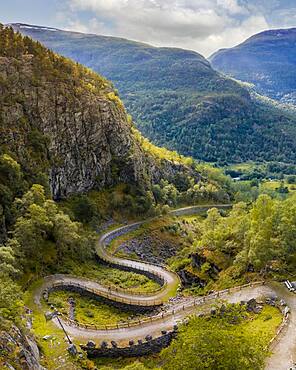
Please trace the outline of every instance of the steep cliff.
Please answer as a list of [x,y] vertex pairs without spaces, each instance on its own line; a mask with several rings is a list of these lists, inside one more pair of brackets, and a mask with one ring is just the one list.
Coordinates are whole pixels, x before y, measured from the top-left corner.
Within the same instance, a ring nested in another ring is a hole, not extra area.
[[1,32],[1,44],[7,44],[0,48],[0,140],[1,152],[8,152],[20,163],[28,181],[39,181],[47,173],[53,197],[58,200],[72,194],[114,185],[122,182],[134,184],[143,188],[148,187],[151,182],[170,174],[173,169],[191,171],[183,166],[165,161],[161,165],[153,156],[144,151],[134,134],[123,105],[108,81],[91,71],[51,52],[28,38],[24,38],[5,27]]
[[[17,58],[0,57],[1,88],[1,146],[6,147],[15,154],[23,166],[28,166],[33,172],[36,165],[42,169],[48,168],[52,193],[55,198],[60,198],[72,193],[86,191],[96,187],[100,188],[107,185],[112,185],[115,181],[139,182],[143,181],[143,170],[141,153],[132,137],[130,126],[127,121],[125,112],[119,101],[112,91],[108,83],[93,74],[58,57],[51,55],[50,70],[45,71],[42,65],[36,66],[36,57],[28,53]],[[116,175],[116,180],[112,176],[112,168],[116,162],[120,163],[119,171]],[[57,66],[60,62],[64,71],[62,76]],[[35,152],[30,156],[31,151]]]

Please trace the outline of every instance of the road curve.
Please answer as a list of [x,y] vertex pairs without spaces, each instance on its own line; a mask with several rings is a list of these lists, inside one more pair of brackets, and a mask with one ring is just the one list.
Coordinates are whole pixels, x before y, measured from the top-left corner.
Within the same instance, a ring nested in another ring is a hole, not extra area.
[[284,332],[280,337],[280,339],[276,345],[273,349],[272,354],[267,360],[266,365],[266,370],[291,370],[296,368],[291,366],[296,365],[296,304],[295,293],[290,292],[281,284],[277,282],[271,282],[270,286],[277,296],[283,298],[290,309],[289,322],[288,326]]
[[189,299],[183,310],[183,303],[175,304],[162,318],[162,313],[156,315],[153,319],[142,322],[137,325],[115,329],[103,330],[87,329],[80,327],[71,325],[66,321],[62,321],[67,331],[72,337],[80,340],[86,342],[91,339],[99,344],[104,340],[107,341],[115,341],[121,346],[127,346],[130,339],[136,341],[140,339],[144,339],[148,334],[155,338],[161,336],[161,330],[171,331],[175,325],[181,322],[187,317],[193,314],[208,312],[212,306],[216,304],[217,300],[226,300],[231,303],[237,303],[248,300],[252,298],[257,298],[273,294],[273,290],[268,286],[259,285],[255,287],[248,287],[228,293],[222,294],[218,298],[214,296],[206,302],[200,300],[193,306],[193,299]]
[[162,289],[161,289],[153,295],[149,294],[138,295],[128,294],[128,298],[132,305],[134,300],[137,302],[141,301],[148,305],[154,306],[156,301],[158,306],[168,300],[171,292],[175,293],[180,283],[179,275],[161,266],[144,262],[134,261],[128,259],[115,257],[107,252],[106,247],[111,241],[120,236],[139,228],[145,221],[143,221],[121,227],[115,230],[106,233],[100,238],[96,250],[99,257],[106,262],[116,266],[123,266],[138,273],[148,273],[162,281],[163,285]]
[[[108,253],[106,246],[110,244],[115,238],[135,230],[145,223],[153,220],[154,218],[150,219],[130,224],[129,224],[108,232],[101,236],[98,241],[96,250],[97,254],[102,260],[115,266],[122,267],[141,273],[148,273],[157,279],[162,281],[162,288],[158,290],[153,294],[136,294],[111,287],[107,287],[91,280],[67,275],[53,275],[45,278],[44,283],[35,296],[35,301],[39,304],[42,291],[50,289],[57,286],[78,287],[114,301],[130,305],[149,307],[160,306],[176,293],[177,288],[180,286],[180,280],[178,275],[163,266],[116,257]],[[231,208],[230,204],[226,205],[209,205],[186,207],[170,211],[170,214],[178,216],[201,212],[214,207],[223,209]]]
[[[256,284],[255,286],[247,286],[217,293],[205,299],[201,298],[188,298],[184,301],[170,305],[169,311],[164,311],[152,317],[135,324],[123,324],[122,327],[108,329],[83,328],[72,322],[62,319],[63,324],[71,337],[84,342],[91,339],[98,343],[104,340],[109,341],[114,340],[122,346],[128,345],[128,341],[142,339],[147,335],[160,336],[162,330],[171,330],[173,326],[192,314],[207,311],[213,303],[222,298],[233,303],[264,296],[276,294],[286,300],[291,310],[291,319],[288,328],[274,349],[272,356],[267,360],[266,370],[288,370],[296,359],[296,301],[292,294],[275,284],[267,285]],[[175,290],[180,282],[178,276],[164,267],[142,262],[116,257],[108,253],[106,247],[111,241],[120,236],[136,229],[149,220],[145,220],[118,228],[108,232],[101,236],[97,245],[97,253],[100,258],[107,262],[116,266],[123,266],[134,271],[152,274],[163,281],[163,287],[158,291],[151,294],[140,295],[118,289],[111,289],[98,283],[88,279],[66,275],[55,275],[45,278],[41,287],[36,291],[34,296],[35,302],[39,305],[43,292],[54,286],[66,287],[71,286],[77,286],[84,290],[109,299],[126,304],[137,306],[156,306],[166,302],[171,292]],[[200,206],[188,207],[171,211],[170,214],[178,216],[198,213],[214,207],[219,208],[230,208],[232,205],[210,205],[208,206]],[[59,325],[55,318],[54,322]]]

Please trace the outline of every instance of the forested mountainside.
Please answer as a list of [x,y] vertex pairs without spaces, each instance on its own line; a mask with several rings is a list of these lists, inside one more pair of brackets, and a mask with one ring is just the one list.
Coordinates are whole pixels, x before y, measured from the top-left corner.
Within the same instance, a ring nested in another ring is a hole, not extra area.
[[244,86],[224,76],[212,69],[208,61],[196,52],[172,48],[157,48],[144,44],[118,38],[84,34],[21,24],[13,24],[14,28],[39,41],[48,47],[89,67],[110,79],[118,89],[128,110],[143,134],[159,144],[196,158],[214,162],[240,162],[248,160],[271,160],[294,163],[296,142],[295,127],[296,118],[269,103],[250,95],[249,90]]
[[23,291],[30,281],[47,274],[58,272],[71,272],[71,264],[94,263],[96,234],[93,230],[98,224],[111,219],[116,210],[121,213],[121,223],[130,210],[134,218],[142,214],[155,215],[165,211],[171,206],[196,200],[229,202],[229,181],[213,169],[197,165],[193,160],[154,146],[136,130],[121,101],[109,81],[83,66],[56,54],[30,38],[15,32],[11,28],[0,25],[0,281],[0,367],[4,366],[3,359],[19,368],[40,369],[35,346],[21,319],[24,315]]
[[222,49],[213,54],[210,58],[213,67],[222,72],[241,80],[249,82],[255,85],[257,91],[274,99],[280,100],[285,103],[296,103],[296,97],[295,91],[296,85],[296,50],[295,46],[296,38],[296,27],[289,29],[282,29],[270,30],[254,35],[241,44],[235,47],[227,49]]
[[[34,183],[41,184],[54,199],[63,199],[77,193],[84,193],[93,189],[98,190],[124,183],[135,187],[138,195],[147,195],[150,203],[155,201],[153,195],[148,194],[154,184],[166,186],[175,184],[181,190],[186,190],[198,183],[202,185],[207,183],[207,179],[196,170],[192,161],[183,159],[175,153],[165,152],[153,146],[134,129],[122,103],[108,81],[90,70],[63,57],[58,56],[30,38],[22,36],[11,29],[1,27],[0,52],[0,107],[1,111],[0,130],[0,164],[1,172],[0,203],[3,209],[2,232],[6,227],[6,223],[12,224],[11,206],[15,197],[20,196]],[[218,184],[216,190],[221,190]]]

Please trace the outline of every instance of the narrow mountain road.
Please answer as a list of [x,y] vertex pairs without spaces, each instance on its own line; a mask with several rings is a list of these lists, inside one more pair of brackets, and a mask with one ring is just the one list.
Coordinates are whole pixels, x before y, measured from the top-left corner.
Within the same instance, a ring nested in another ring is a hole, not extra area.
[[[44,283],[35,294],[35,302],[40,304],[40,299],[43,291],[57,285],[62,286],[71,286],[75,287],[79,286],[88,291],[95,291],[96,294],[115,301],[132,305],[145,306],[147,307],[160,305],[166,302],[175,294],[180,282],[179,276],[175,273],[170,271],[164,267],[148,263],[121,258],[116,257],[108,253],[106,246],[110,244],[115,238],[135,230],[145,223],[154,220],[150,219],[120,227],[114,230],[108,232],[101,236],[98,242],[96,250],[99,257],[104,261],[113,265],[121,267],[124,266],[130,270],[140,273],[148,273],[164,282],[162,288],[153,294],[145,294],[141,295],[124,291],[119,289],[110,288],[88,279],[79,278],[68,275],[56,275],[50,276],[45,279]],[[170,214],[178,216],[198,213],[214,207],[222,209],[227,209],[232,208],[230,204],[226,205],[210,205],[187,207],[171,211]]]
[[[79,327],[74,327],[66,322],[64,321],[63,323],[68,333],[74,338],[79,338],[82,342],[86,342],[89,340],[93,340],[99,343],[104,340],[109,341],[114,340],[122,346],[128,345],[129,340],[133,340],[144,339],[146,335],[151,335],[153,338],[161,336],[161,331],[165,330],[168,331],[172,330],[174,326],[190,315],[195,314],[208,312],[211,308],[211,307],[217,303],[217,298],[212,300],[212,301],[189,306],[189,303],[193,304],[193,299],[189,299],[188,306],[190,307],[183,309],[183,304],[176,304],[173,308],[176,313],[163,318],[161,314],[159,314],[154,318],[152,322],[148,321],[135,326],[121,328],[108,330],[100,330],[86,329]],[[273,290],[267,286],[259,286],[255,287],[250,287],[228,294],[222,294],[218,299],[225,300],[232,303],[238,303],[243,300],[246,301],[252,298],[257,298],[268,295],[274,294]]]
[[[191,297],[169,304],[158,314],[136,322],[128,322],[104,328],[83,327],[62,318],[63,325],[71,337],[82,342],[93,340],[98,343],[102,341],[115,341],[121,346],[127,346],[129,341],[142,339],[149,335],[155,338],[160,336],[162,331],[170,331],[177,324],[192,314],[208,312],[212,306],[220,300],[226,300],[231,303],[235,303],[265,296],[276,295],[286,301],[291,310],[291,318],[286,332],[281,335],[279,343],[273,348],[273,355],[267,360],[266,370],[288,370],[296,358],[296,300],[292,293],[288,292],[279,284],[273,283],[266,285],[257,283],[252,286],[247,285],[215,293],[204,298],[197,298]],[[180,283],[179,276],[163,266],[116,257],[108,253],[106,248],[115,238],[135,230],[150,219],[121,227],[106,233],[99,239],[97,246],[97,253],[100,258],[111,265],[121,267],[155,277],[163,282],[163,286],[158,291],[148,294],[138,294],[128,291],[107,287],[88,279],[66,275],[55,275],[45,278],[42,286],[34,292],[34,301],[41,306],[41,299],[43,292],[54,287],[75,287],[123,304],[148,307],[159,306],[166,302],[176,291]],[[214,207],[224,209],[230,208],[232,205],[211,205],[209,206],[200,206],[188,207],[171,211],[170,214],[178,216],[199,213]],[[58,321],[54,319],[55,324],[59,326]]]
[[280,340],[273,349],[273,353],[268,359],[266,365],[266,370],[287,370],[292,368],[293,364],[296,364],[296,299],[295,294],[290,292],[282,285],[273,281],[270,286],[275,293],[280,297],[285,300],[287,304],[290,309],[290,317],[289,324],[286,329],[284,333],[280,336]]

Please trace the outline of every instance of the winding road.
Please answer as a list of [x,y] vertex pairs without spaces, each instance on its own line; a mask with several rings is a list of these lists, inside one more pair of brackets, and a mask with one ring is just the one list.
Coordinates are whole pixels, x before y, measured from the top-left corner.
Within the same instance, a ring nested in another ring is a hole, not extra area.
[[[192,314],[207,312],[216,301],[222,299],[234,303],[260,297],[274,295],[284,299],[289,305],[291,312],[288,328],[281,336],[281,340],[273,349],[273,353],[269,358],[266,364],[266,370],[288,370],[296,360],[296,300],[293,294],[287,291],[279,284],[273,283],[264,286],[261,282],[214,293],[206,297],[198,298],[190,297],[167,304],[170,297],[175,294],[180,284],[178,275],[170,271],[164,266],[153,265],[153,264],[116,257],[108,253],[106,247],[116,238],[139,228],[142,224],[152,220],[151,219],[120,227],[101,236],[97,244],[97,254],[104,261],[116,267],[124,268],[151,276],[162,282],[162,287],[153,293],[147,294],[137,294],[119,289],[110,288],[88,279],[66,275],[53,275],[45,278],[43,284],[34,292],[34,300],[41,308],[41,300],[44,293],[54,288],[78,288],[82,291],[86,291],[98,296],[127,305],[138,306],[149,308],[162,307],[157,314],[150,316],[142,320],[132,321],[105,327],[79,325],[75,322],[64,317],[60,318],[66,330],[71,337],[82,342],[92,340],[99,344],[103,341],[115,341],[122,347],[128,345],[129,340],[142,340],[149,334],[154,338],[159,337],[162,331],[170,331],[177,324]],[[197,206],[183,208],[171,211],[170,214],[177,216],[195,214],[212,208],[229,209],[232,205],[211,205],[207,206]],[[55,324],[59,325],[57,319],[54,319]]]

